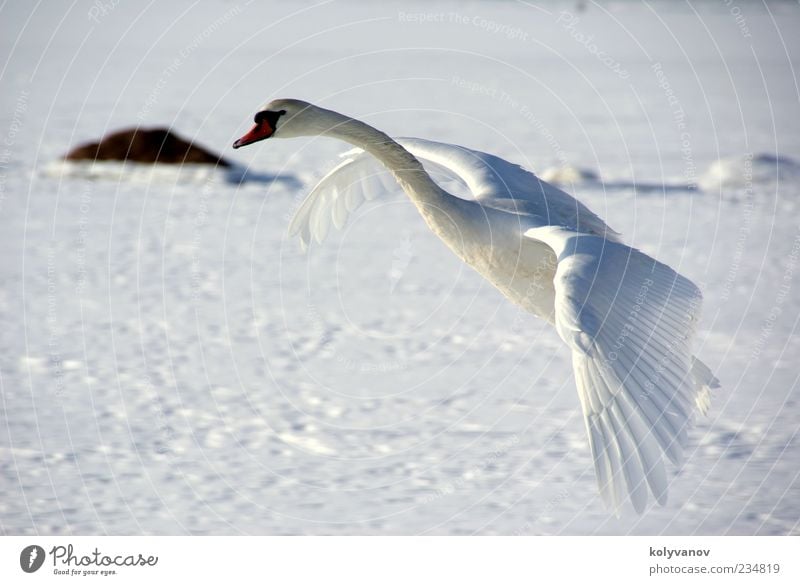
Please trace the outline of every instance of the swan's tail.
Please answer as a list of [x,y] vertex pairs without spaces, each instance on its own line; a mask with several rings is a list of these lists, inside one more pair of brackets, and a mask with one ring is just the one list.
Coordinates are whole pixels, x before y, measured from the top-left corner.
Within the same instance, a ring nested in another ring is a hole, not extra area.
[[697,390],[695,398],[695,403],[698,409],[703,415],[707,414],[711,401],[711,390],[721,387],[719,381],[714,375],[708,366],[695,356],[692,356],[692,360],[690,372],[696,386]]

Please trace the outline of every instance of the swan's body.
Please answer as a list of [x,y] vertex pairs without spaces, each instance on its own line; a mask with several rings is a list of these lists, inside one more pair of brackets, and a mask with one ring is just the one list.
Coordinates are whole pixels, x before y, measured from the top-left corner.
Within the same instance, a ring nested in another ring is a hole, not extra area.
[[[359,148],[318,183],[297,212],[289,229],[305,244],[324,239],[331,223],[340,229],[350,212],[382,189],[376,182],[376,161],[387,168],[418,209],[429,227],[458,255],[517,305],[554,325],[562,339],[572,348],[575,374],[601,493],[608,504],[617,509],[628,494],[637,512],[645,507],[649,489],[660,503],[666,502],[667,481],[663,455],[678,464],[696,404],[705,407],[708,387],[718,384],[711,371],[691,354],[691,337],[701,305],[699,289],[665,265],[622,243],[616,233],[577,200],[520,167],[495,156],[452,145],[417,139],[393,139],[360,121],[295,100],[275,100],[256,115],[256,126],[233,146],[238,147],[264,138],[321,135],[340,138]],[[423,164],[463,182],[475,198],[469,201],[447,193],[430,177]]]
[[[556,266],[555,250],[540,240],[524,236],[527,229],[561,226],[615,241],[617,236],[602,220],[573,198],[521,168],[495,156],[448,144],[413,138],[398,138],[393,142],[430,167],[466,184],[475,199],[465,200],[446,193],[422,170],[426,180],[407,183],[405,189],[414,193],[412,197],[429,227],[463,260],[524,309],[554,323],[554,277]],[[327,224],[333,221],[340,228],[356,204],[388,187],[373,181],[364,186],[364,181],[379,174],[380,163],[366,151],[358,149],[347,153],[347,160],[322,179],[294,216],[289,233],[299,235],[304,246],[312,239],[321,241],[327,233]],[[429,195],[419,196],[419,191],[434,191]]]

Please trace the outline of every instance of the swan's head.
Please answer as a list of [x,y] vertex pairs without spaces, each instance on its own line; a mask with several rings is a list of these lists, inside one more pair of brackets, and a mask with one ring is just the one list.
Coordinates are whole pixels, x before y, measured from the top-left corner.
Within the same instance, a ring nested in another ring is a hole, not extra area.
[[278,99],[270,102],[264,106],[255,114],[254,119],[255,124],[252,129],[233,144],[234,149],[272,137],[279,138],[287,138],[325,134],[341,122],[335,113],[318,107],[304,101],[293,99]]

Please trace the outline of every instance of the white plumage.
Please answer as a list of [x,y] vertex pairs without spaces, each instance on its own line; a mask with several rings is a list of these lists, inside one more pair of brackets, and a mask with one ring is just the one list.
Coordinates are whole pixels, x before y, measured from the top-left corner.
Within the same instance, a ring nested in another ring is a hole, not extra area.
[[[679,465],[694,411],[708,407],[708,389],[719,385],[710,370],[691,353],[691,341],[700,311],[701,295],[696,286],[667,266],[622,243],[619,235],[576,199],[519,166],[492,155],[449,144],[413,138],[394,139],[357,120],[295,100],[276,100],[266,106],[262,112],[285,112],[271,135],[278,137],[318,134],[341,138],[359,147],[344,154],[344,160],[321,180],[298,209],[290,225],[290,233],[298,236],[303,246],[324,240],[331,224],[340,229],[361,204],[394,187],[387,169],[416,205],[429,227],[457,254],[516,304],[551,323],[572,351],[574,371],[601,496],[615,512],[628,497],[638,513],[645,509],[650,491],[661,505],[666,502],[668,483],[664,457]],[[432,174],[461,182],[473,197],[465,200],[446,192],[431,178]]]

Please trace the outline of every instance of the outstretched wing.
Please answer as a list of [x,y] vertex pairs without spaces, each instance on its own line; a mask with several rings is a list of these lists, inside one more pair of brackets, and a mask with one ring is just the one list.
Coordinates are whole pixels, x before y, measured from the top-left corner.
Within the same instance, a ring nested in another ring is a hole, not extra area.
[[[319,181],[296,211],[289,225],[289,235],[298,236],[304,248],[313,240],[320,244],[327,236],[331,224],[337,229],[342,229],[353,212],[366,202],[399,189],[399,186],[389,172],[378,160],[360,148],[355,148],[341,154],[342,162],[330,171]],[[454,180],[463,183],[462,179],[449,170],[431,161],[422,161],[426,169],[432,176],[441,180]]]
[[379,194],[392,189],[392,185],[387,179],[387,173],[375,159],[357,148],[341,154],[344,160],[321,179],[296,211],[289,225],[289,235],[298,236],[304,248],[313,240],[321,243],[327,235],[331,222],[338,230],[344,226],[350,213]]
[[[496,156],[454,145],[415,138],[396,138],[397,142],[418,159],[435,180],[454,180],[466,187],[471,197],[485,205],[509,212],[538,216],[543,223],[568,226],[584,232],[598,234],[614,240],[617,235],[604,222],[576,199],[521,167]],[[353,149],[343,154],[344,160],[321,179],[295,213],[289,228],[290,235],[298,235],[305,246],[313,239],[320,243],[327,236],[331,223],[339,230],[346,222],[349,215],[363,203],[398,187],[392,177],[378,161],[361,149]]]
[[557,227],[548,226],[528,230],[524,236],[548,244],[558,256],[555,278],[555,324],[560,337],[572,348],[574,372],[584,415],[600,491],[608,506],[618,510],[627,492],[635,509],[640,513],[648,501],[648,487],[659,503],[665,504],[668,484],[663,454],[678,465],[687,439],[687,430],[697,405],[706,401],[707,385],[716,385],[716,381],[704,365],[693,358],[690,345],[701,302],[701,293],[694,284],[667,266],[634,249],[619,243]]

